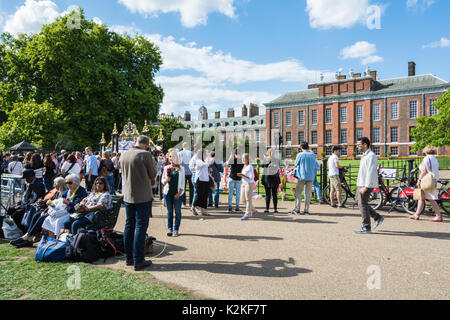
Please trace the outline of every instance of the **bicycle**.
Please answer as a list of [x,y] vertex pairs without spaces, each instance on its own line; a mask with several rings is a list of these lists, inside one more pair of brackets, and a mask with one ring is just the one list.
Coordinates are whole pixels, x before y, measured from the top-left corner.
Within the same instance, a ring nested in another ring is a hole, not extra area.
[[406,170],[403,170],[403,177],[394,179],[401,183],[390,191],[384,183],[383,178],[380,174],[379,179],[380,188],[382,192],[381,195],[383,197],[383,201],[381,206],[385,206],[389,203],[391,206],[389,213],[394,209],[397,211],[402,212],[411,213],[415,208],[417,204],[413,199],[414,187],[415,189],[417,183],[416,174],[418,172],[418,168],[412,170],[409,174],[409,178],[406,178],[405,175]]
[[[355,200],[353,207],[357,204],[356,199],[356,195],[350,188],[346,180],[345,175],[348,171],[349,167],[344,167],[339,170],[340,171],[341,189],[342,205],[345,205],[347,201],[349,196]],[[369,197],[369,201],[368,202],[371,207],[376,210],[381,206],[383,199],[380,189],[376,188],[371,193]],[[323,198],[327,204],[331,205],[330,196],[330,184],[324,188],[323,194]],[[333,195],[336,197],[336,194]]]
[[[438,190],[438,198],[436,201],[445,214],[450,215],[450,190],[447,186],[450,182],[450,181],[446,180],[438,180],[437,183],[441,184],[441,186]],[[427,204],[422,212],[422,213],[429,216],[433,216],[435,213],[432,207],[428,205]],[[414,204],[414,209],[417,208],[417,201],[414,201],[415,205]],[[411,213],[415,215],[415,211]]]

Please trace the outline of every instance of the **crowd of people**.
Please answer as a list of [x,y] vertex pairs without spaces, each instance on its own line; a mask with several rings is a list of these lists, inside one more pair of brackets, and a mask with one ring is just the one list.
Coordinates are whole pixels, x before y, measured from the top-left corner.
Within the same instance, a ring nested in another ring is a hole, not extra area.
[[[154,198],[159,193],[167,213],[167,236],[179,237],[182,218],[182,205],[189,206],[193,215],[209,216],[208,208],[220,206],[219,198],[222,181],[226,180],[228,191],[228,213],[240,213],[242,222],[248,220],[259,214],[253,204],[256,183],[260,178],[265,190],[265,213],[269,213],[272,200],[274,213],[278,213],[278,191],[281,183],[280,176],[281,161],[272,149],[268,149],[262,162],[262,178],[252,164],[248,153],[239,154],[236,148],[224,164],[217,160],[214,153],[195,145],[192,152],[185,143],[182,150],[169,149],[166,155],[149,151],[151,142],[147,136],[140,136],[133,147],[123,154],[105,152],[100,156],[87,147],[84,152],[67,153],[63,151],[59,156],[54,152],[46,155],[27,153],[24,157],[14,154],[5,156],[2,165],[2,171],[22,176],[26,184],[26,190],[21,201],[9,208],[8,213],[24,235],[10,243],[18,247],[31,247],[43,233],[56,238],[65,233],[75,234],[92,224],[95,212],[112,210],[112,197],[118,189],[123,196],[126,213],[124,236],[124,250],[127,265],[134,265],[135,270],[142,270],[152,264],[144,259],[144,245]],[[362,154],[357,183],[356,201],[361,212],[362,227],[354,232],[360,234],[371,233],[371,219],[374,219],[374,229],[378,228],[385,218],[368,205],[369,197],[374,188],[378,188],[378,160],[371,148],[370,140],[366,137],[358,139],[357,148]],[[317,178],[318,163],[315,154],[311,151],[307,142],[303,142],[294,164],[297,181],[294,209],[289,213],[295,215],[309,215],[312,190],[318,187]],[[339,147],[334,147],[328,162],[328,174],[330,182],[330,199],[332,207],[344,208],[341,195]],[[425,150],[427,156],[420,167],[421,171],[420,182],[429,171],[439,179],[438,165],[432,147]],[[426,192],[426,197],[436,210],[436,189]],[[418,220],[424,205],[423,200],[418,207],[418,212],[409,218]],[[438,207],[433,222],[443,221]],[[244,212],[240,210],[241,199],[245,208]],[[317,197],[322,198],[319,189]],[[224,166],[228,167],[226,176]],[[85,188],[81,185],[84,178]],[[303,213],[301,208],[304,201]],[[233,210],[233,196],[235,200]]]

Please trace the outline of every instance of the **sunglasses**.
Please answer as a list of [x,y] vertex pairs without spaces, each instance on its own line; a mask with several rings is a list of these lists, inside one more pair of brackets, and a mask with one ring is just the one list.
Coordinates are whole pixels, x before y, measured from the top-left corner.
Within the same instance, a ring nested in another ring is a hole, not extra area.
[[71,181],[66,182],[67,185],[72,185],[74,183]]
[[97,182],[94,184],[99,185],[104,185],[104,183],[102,182]]

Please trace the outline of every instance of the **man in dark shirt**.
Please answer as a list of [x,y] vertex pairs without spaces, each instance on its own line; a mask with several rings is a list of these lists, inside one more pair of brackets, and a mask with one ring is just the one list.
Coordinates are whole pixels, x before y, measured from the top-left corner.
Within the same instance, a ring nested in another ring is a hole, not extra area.
[[237,148],[229,159],[227,163],[230,167],[229,179],[228,184],[229,191],[228,202],[228,212],[231,213],[232,211],[232,203],[233,193],[236,192],[236,205],[235,212],[240,213],[242,212],[239,207],[240,203],[240,199],[241,179],[237,174],[241,172],[244,166],[242,162],[241,158],[237,153]]

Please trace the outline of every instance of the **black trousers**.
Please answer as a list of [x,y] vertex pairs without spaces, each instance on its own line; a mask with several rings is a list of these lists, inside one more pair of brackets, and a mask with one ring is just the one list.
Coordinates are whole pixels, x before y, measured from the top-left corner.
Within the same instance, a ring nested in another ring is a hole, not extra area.
[[197,195],[195,201],[193,205],[200,208],[207,209],[208,194],[209,188],[209,181],[204,182],[199,180],[198,179],[196,185]]
[[269,210],[270,204],[270,200],[272,196],[274,208],[276,211],[277,209],[278,198],[277,193],[278,187],[269,187],[265,186],[266,198],[266,210]]
[[192,206],[194,189],[192,181],[192,175],[185,175],[185,195],[183,198],[183,203],[185,206],[187,201],[186,190],[187,190],[186,186],[189,185],[189,205]]
[[12,210],[12,208],[11,207],[9,211],[8,212],[8,216],[9,214],[19,229],[24,233],[26,233],[26,229],[22,224],[22,220],[24,216],[26,210],[21,208],[17,210]]

